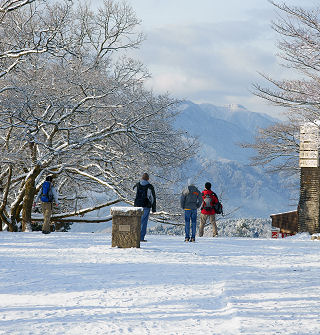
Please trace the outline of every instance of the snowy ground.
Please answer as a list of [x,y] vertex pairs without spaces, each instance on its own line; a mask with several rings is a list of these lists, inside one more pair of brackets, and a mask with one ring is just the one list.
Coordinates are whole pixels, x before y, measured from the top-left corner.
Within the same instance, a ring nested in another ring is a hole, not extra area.
[[38,232],[28,233],[15,233],[1,232],[0,237],[0,334],[64,334],[138,334],[207,334],[265,334],[320,334],[320,241],[311,241],[309,235],[284,239],[198,238],[196,243],[184,243],[182,236],[148,236],[148,241],[139,249],[127,249],[111,248],[111,234],[85,233],[53,233],[45,236]]

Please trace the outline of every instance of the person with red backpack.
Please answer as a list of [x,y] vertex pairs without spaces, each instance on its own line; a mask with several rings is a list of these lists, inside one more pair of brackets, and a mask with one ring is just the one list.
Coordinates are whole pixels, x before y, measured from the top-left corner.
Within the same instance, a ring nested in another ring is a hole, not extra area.
[[201,237],[203,236],[204,228],[208,218],[209,218],[211,225],[212,223],[213,233],[213,237],[217,236],[218,234],[215,216],[216,212],[214,206],[214,205],[219,203],[217,196],[211,189],[211,184],[210,182],[206,182],[204,191],[202,193],[202,202],[200,219],[199,232],[199,236]]

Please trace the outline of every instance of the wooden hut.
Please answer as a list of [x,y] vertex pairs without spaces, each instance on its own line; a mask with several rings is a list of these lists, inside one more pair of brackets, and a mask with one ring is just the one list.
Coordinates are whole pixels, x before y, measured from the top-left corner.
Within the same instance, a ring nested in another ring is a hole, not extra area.
[[293,235],[297,233],[298,231],[298,211],[296,210],[292,211],[283,213],[274,214],[270,215],[270,216],[272,220],[272,227],[280,229],[279,230],[279,231],[282,235],[282,237],[289,235]]

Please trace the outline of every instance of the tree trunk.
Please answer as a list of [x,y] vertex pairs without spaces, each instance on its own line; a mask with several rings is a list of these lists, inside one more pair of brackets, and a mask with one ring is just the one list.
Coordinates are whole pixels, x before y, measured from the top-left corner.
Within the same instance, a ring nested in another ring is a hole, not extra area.
[[39,175],[40,171],[40,167],[36,166],[33,171],[33,172],[28,178],[26,181],[25,186],[25,192],[23,200],[22,211],[22,231],[26,231],[27,228],[31,230],[31,220],[32,208],[34,199],[35,191],[36,193],[35,182],[35,178]]
[[2,222],[7,223],[9,230],[9,231],[14,232],[12,231],[17,231],[17,227],[15,223],[15,221],[12,225],[12,221],[9,220],[8,217],[5,212],[6,212],[6,208],[9,190],[10,189],[12,173],[13,168],[11,164],[8,169],[8,177],[6,185],[5,184],[3,199],[2,203],[0,207],[0,213],[1,229],[2,231]]
[[12,215],[11,213],[10,221],[12,221],[8,224],[9,230],[9,232],[17,232],[18,230],[17,219],[15,214]]

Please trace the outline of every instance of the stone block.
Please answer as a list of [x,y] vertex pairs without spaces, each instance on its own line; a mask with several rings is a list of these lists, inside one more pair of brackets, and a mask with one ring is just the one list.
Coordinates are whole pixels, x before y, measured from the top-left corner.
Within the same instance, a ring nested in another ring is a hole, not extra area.
[[136,248],[140,248],[141,219],[143,212],[143,208],[137,207],[111,207],[112,223],[112,247],[126,248],[130,248],[134,247]]

